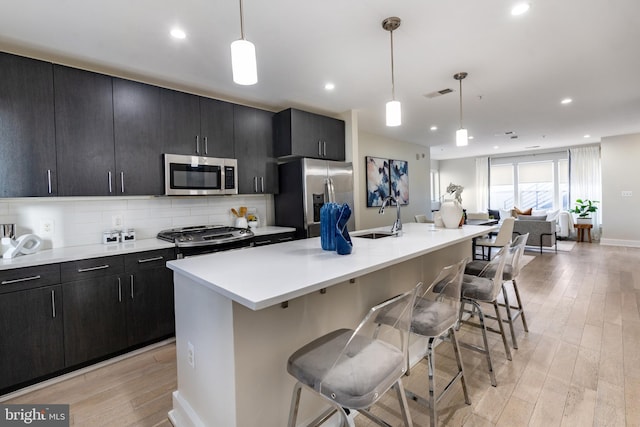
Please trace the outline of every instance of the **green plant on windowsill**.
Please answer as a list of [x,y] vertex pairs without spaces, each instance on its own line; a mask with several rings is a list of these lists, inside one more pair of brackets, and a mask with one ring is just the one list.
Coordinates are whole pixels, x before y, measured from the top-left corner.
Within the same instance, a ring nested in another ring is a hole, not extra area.
[[576,199],[576,205],[570,212],[577,214],[579,218],[584,219],[588,218],[591,213],[595,213],[598,208],[597,203],[598,205],[599,201],[594,201],[587,199]]

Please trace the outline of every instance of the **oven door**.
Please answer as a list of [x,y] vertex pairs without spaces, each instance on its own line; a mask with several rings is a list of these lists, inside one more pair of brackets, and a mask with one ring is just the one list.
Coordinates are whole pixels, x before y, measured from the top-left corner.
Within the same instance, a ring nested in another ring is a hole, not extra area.
[[229,167],[237,161],[230,159],[223,159],[208,157],[164,154],[165,174],[165,195],[210,195],[237,194],[237,178],[235,174],[235,167]]

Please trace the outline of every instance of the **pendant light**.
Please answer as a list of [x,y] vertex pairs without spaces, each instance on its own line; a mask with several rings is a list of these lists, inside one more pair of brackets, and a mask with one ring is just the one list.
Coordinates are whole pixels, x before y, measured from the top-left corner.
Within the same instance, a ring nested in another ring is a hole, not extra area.
[[456,146],[468,146],[468,134],[467,130],[463,126],[462,101],[462,80],[467,77],[468,73],[464,72],[461,72],[454,75],[453,78],[459,81],[460,105],[460,128],[456,132]]
[[393,126],[401,126],[401,103],[395,99],[395,89],[394,66],[393,31],[399,27],[401,22],[400,18],[396,17],[390,17],[382,21],[383,29],[390,32],[391,48],[391,71],[392,93],[392,100],[386,103],[386,125],[391,127]]
[[231,43],[231,50],[232,66],[233,80],[236,84],[243,85],[252,85],[257,83],[257,66],[255,48],[254,44],[245,39],[244,30],[243,5],[243,0],[240,0],[240,17],[241,39],[235,41]]

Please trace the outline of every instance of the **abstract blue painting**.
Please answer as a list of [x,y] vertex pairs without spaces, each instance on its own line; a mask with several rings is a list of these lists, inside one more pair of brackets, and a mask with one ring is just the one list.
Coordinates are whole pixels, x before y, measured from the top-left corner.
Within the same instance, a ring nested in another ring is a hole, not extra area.
[[367,207],[377,207],[382,206],[382,200],[390,194],[390,175],[389,160],[375,157],[366,156],[366,168],[367,190]]
[[402,205],[407,205],[409,202],[409,186],[408,165],[408,161],[398,160],[390,160],[390,171],[391,193],[398,202]]

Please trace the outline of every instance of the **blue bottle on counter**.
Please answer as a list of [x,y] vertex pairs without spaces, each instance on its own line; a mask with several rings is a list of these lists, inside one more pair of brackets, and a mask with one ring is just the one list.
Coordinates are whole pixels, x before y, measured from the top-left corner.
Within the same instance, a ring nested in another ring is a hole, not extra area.
[[321,246],[324,251],[325,250],[336,251],[336,224],[339,207],[336,203],[325,203],[320,210],[320,222],[321,230],[320,228]]

